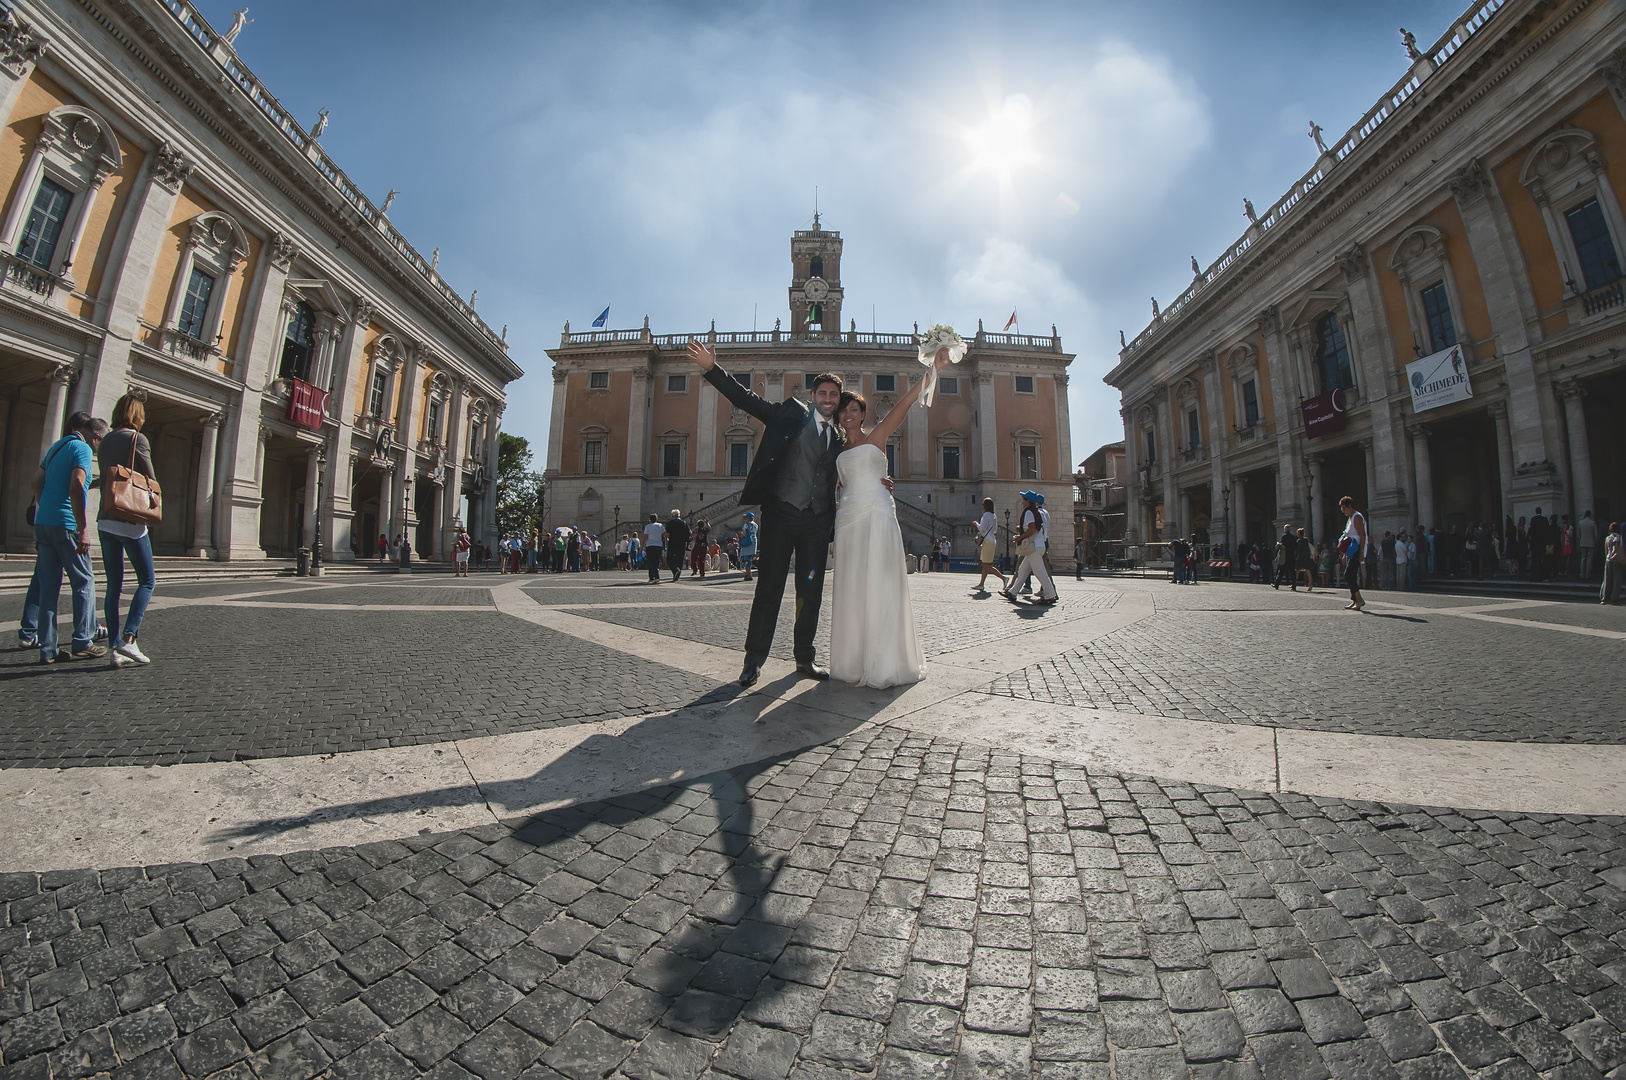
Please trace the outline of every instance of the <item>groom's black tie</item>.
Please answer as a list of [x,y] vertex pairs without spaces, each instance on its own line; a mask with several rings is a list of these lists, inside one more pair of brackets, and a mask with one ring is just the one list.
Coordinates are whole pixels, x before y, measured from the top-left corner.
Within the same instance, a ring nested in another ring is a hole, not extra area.
[[830,449],[832,442],[832,435],[831,426],[828,421],[820,419],[820,423],[821,439],[823,444],[824,450]]

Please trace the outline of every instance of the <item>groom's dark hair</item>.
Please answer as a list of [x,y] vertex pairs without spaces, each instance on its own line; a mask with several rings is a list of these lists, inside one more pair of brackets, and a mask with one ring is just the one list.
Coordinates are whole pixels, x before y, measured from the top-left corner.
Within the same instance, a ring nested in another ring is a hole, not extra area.
[[813,382],[812,391],[816,391],[821,384],[828,383],[834,384],[838,390],[844,389],[844,384],[842,379],[839,375],[830,372],[826,372],[816,375]]

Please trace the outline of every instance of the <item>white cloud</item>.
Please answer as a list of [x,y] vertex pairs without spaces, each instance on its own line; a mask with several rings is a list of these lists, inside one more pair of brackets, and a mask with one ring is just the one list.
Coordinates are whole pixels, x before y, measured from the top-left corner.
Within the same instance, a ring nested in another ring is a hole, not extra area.
[[1046,312],[1075,311],[1087,306],[1084,296],[1056,261],[1034,254],[1022,244],[1007,239],[989,238],[978,255],[972,256],[957,245],[948,252],[949,294],[956,310],[977,314],[1027,310],[1037,317]]

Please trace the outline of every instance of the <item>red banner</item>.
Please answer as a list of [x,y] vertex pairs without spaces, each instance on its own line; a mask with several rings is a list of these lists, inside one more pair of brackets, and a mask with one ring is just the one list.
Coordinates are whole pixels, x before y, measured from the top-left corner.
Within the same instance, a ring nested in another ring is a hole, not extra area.
[[1347,419],[1340,397],[1340,391],[1333,390],[1302,401],[1301,408],[1307,438],[1316,438],[1341,432],[1346,429]]
[[328,392],[297,378],[289,378],[291,389],[287,414],[287,419],[303,427],[313,430],[320,430],[324,421]]

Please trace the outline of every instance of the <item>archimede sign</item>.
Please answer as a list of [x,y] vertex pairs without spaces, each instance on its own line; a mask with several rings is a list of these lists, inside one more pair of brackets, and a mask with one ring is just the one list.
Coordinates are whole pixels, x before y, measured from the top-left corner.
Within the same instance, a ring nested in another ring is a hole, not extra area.
[[1421,358],[1407,365],[1407,380],[1412,399],[1413,411],[1418,413],[1443,405],[1472,398],[1473,394],[1461,345],[1454,345],[1446,349]]

